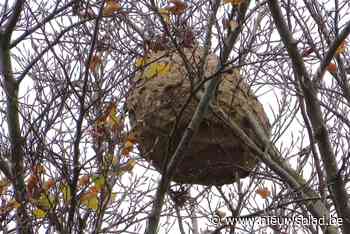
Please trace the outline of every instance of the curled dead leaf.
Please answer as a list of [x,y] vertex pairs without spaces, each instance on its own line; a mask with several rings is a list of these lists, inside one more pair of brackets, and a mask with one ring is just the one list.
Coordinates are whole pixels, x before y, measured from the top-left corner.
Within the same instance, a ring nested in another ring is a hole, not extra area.
[[55,186],[55,181],[52,179],[48,179],[43,185],[43,189],[46,191],[50,189]]
[[169,3],[170,5],[164,8],[165,9],[170,13],[175,15],[179,15],[185,12],[187,8],[187,6],[186,2],[179,0],[170,0]]
[[336,55],[338,55],[345,52],[346,48],[347,45],[345,40],[343,41],[342,42],[336,50]]
[[96,72],[97,67],[102,63],[102,59],[97,55],[93,55],[90,62],[89,67],[89,68],[92,72]]
[[261,187],[263,188],[258,188],[256,191],[257,195],[258,194],[264,199],[268,198],[271,194],[271,193],[267,187]]
[[135,144],[137,141],[136,137],[133,135],[128,135],[127,140],[128,141],[132,143],[133,144]]
[[1,195],[6,192],[8,188],[10,185],[10,181],[5,179],[1,180],[0,181],[0,195]]
[[329,63],[331,64],[327,65],[326,69],[328,69],[326,70],[332,73],[335,73],[337,70],[337,65],[333,63]]
[[80,177],[79,180],[79,184],[78,182],[79,186],[81,186],[83,187],[89,184],[90,180],[90,176],[86,175],[84,175]]
[[246,0],[224,0],[224,4],[230,4],[234,6],[238,6],[244,1]]
[[164,20],[168,25],[170,22],[170,12],[168,8],[163,8],[159,9],[160,16],[161,15],[164,19]]
[[121,8],[121,6],[117,1],[113,0],[107,0],[106,3],[106,5],[103,10],[103,16],[107,16],[105,17],[111,16],[116,12],[120,10]]

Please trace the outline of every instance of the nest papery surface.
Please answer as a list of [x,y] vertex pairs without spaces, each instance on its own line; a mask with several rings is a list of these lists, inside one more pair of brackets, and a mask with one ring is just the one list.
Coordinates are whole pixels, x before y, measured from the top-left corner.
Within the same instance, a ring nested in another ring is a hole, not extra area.
[[[165,75],[157,75],[151,78],[144,76],[149,66],[145,66],[135,77],[135,84],[131,89],[127,102],[127,108],[134,118],[130,118],[134,133],[138,140],[141,156],[150,161],[155,168],[161,172],[165,162],[171,156],[180,140],[183,133],[191,119],[198,104],[198,99],[194,96],[189,100],[195,86],[201,81],[197,78],[189,76],[182,58],[177,52],[169,50],[148,54],[147,61],[169,66],[169,72]],[[182,183],[210,185],[218,185],[232,183],[241,178],[247,177],[257,164],[256,158],[244,143],[238,139],[222,120],[210,111],[208,111],[197,133],[193,138],[189,148],[183,156],[177,167],[173,177],[174,181]],[[247,120],[247,112],[252,113],[260,125],[267,133],[271,129],[263,107],[249,89],[247,84],[235,70],[221,74],[221,79],[214,98],[213,103],[218,106],[254,140],[256,137]],[[196,72],[203,52],[201,48],[195,49],[185,49],[184,54]],[[205,67],[205,76],[210,76],[217,70],[218,58],[215,54],[210,54],[207,59],[207,63]],[[183,111],[183,106],[187,103],[186,107]],[[173,130],[176,124],[176,131]]]

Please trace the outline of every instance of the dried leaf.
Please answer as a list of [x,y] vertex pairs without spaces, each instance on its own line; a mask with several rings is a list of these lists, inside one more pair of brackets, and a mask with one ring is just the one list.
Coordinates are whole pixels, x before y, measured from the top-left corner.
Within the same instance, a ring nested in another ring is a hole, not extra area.
[[335,54],[338,55],[345,52],[346,48],[347,44],[346,46],[346,41],[344,40],[339,46],[336,50]]
[[121,9],[121,5],[117,2],[114,0],[107,0],[106,3],[106,5],[103,10],[103,16],[112,16],[113,14]]
[[27,182],[27,190],[30,196],[34,195],[34,192],[37,190],[38,186],[39,179],[36,175],[32,174],[29,178]]
[[117,115],[117,107],[115,103],[111,103],[108,107],[106,111],[106,115],[105,117],[104,124],[107,124],[105,125],[113,130],[113,131],[118,129],[121,125],[121,120]]
[[35,165],[32,170],[33,170],[33,174],[37,175],[41,175],[41,174],[45,173],[45,168],[40,164],[36,165]]
[[90,180],[90,177],[87,175],[83,175],[85,176],[81,176],[79,179],[79,186],[82,186],[83,187],[89,184]]
[[162,17],[163,17],[164,21],[168,24],[170,24],[171,20],[170,19],[170,12],[168,8],[163,8],[159,9],[159,12]]
[[234,6],[238,6],[245,0],[224,0],[224,4],[230,4]]
[[187,6],[186,2],[179,0],[169,0],[170,6],[168,6],[164,9],[167,9],[169,13],[176,15],[179,15],[185,12],[187,8]]
[[97,193],[101,191],[100,189],[95,186],[91,186],[89,190],[90,192],[94,193],[98,194]]
[[260,188],[256,190],[256,193],[260,195],[263,199],[265,199],[270,196],[271,193],[267,187],[262,187],[264,188]]
[[134,144],[134,143],[128,140],[125,142],[124,148],[127,148],[132,149]]
[[125,144],[124,145],[124,149],[123,147],[122,154],[124,155],[128,155],[133,149],[133,147],[134,143],[128,140],[127,140]]
[[21,205],[17,200],[13,198],[13,199],[10,200],[7,206],[11,209],[15,209],[13,208],[19,209],[17,208],[21,207]]
[[328,69],[326,70],[332,73],[335,73],[337,70],[337,65],[333,63],[329,63],[331,64],[327,65],[326,69]]
[[44,183],[43,188],[46,192],[47,191],[53,187],[55,186],[55,181],[53,179],[49,179]]
[[133,135],[128,135],[127,140],[128,141],[132,143],[133,144],[135,144],[137,141],[135,136]]
[[0,195],[4,194],[7,190],[10,185],[10,184],[9,180],[3,179],[4,180],[0,180]]
[[82,204],[83,204],[89,208],[96,211],[98,208],[98,196],[97,192],[93,191],[89,191],[81,196],[80,200]]
[[102,59],[97,55],[93,55],[90,62],[89,67],[89,68],[92,72],[96,72],[97,67],[102,63]]
[[95,191],[93,191],[89,190],[89,191],[81,195],[80,200],[82,202],[83,202],[93,197],[96,197],[98,193]]

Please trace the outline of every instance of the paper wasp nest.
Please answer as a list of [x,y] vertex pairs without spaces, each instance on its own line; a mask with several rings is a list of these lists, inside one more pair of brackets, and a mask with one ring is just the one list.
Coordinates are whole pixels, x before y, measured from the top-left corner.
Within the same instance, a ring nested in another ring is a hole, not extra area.
[[[137,72],[134,85],[130,91],[127,102],[131,124],[138,141],[141,156],[150,161],[155,168],[161,172],[165,160],[171,156],[180,140],[185,129],[190,121],[198,103],[198,99],[194,95],[188,103],[189,95],[193,90],[184,62],[178,53],[168,50],[149,54],[146,63],[159,65],[159,69],[166,69],[165,73],[161,70],[155,72],[147,69],[157,70],[157,67],[149,65]],[[199,131],[192,139],[189,149],[185,154],[174,174],[173,180],[182,183],[210,185],[218,185],[232,183],[238,178],[243,178],[249,175],[258,162],[243,142],[239,140],[227,126],[209,110],[200,126]],[[249,92],[249,86],[233,71],[231,74],[226,73],[222,75],[220,84],[213,102],[225,111],[227,115],[241,127],[254,140],[255,135],[249,129],[249,124],[244,110],[248,110],[253,113],[263,129],[268,133],[270,126],[262,106],[254,95]],[[201,48],[195,49],[185,49],[184,53],[192,66],[197,69],[201,56],[204,52]],[[213,54],[209,54],[204,74],[211,75],[215,71],[219,58]],[[169,139],[176,122],[181,115],[177,125],[177,129],[173,134],[170,146]],[[181,114],[182,107],[188,102],[187,106]],[[169,148],[171,153],[168,153]]]

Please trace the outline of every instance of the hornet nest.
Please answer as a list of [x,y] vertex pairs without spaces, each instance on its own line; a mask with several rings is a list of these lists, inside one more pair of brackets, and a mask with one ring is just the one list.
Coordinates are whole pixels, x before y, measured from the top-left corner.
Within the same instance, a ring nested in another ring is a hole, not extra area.
[[[183,60],[177,51],[165,50],[165,51],[149,53],[145,64],[135,76],[135,82],[131,88],[127,100],[127,104],[132,130],[138,140],[141,156],[150,162],[160,172],[173,153],[194,113],[199,100],[194,95],[189,99],[197,82],[189,77]],[[189,147],[175,171],[173,175],[173,180],[180,183],[211,185],[221,185],[235,182],[237,179],[247,177],[257,164],[257,159],[245,144],[235,136],[229,127],[209,110],[201,124],[197,134],[193,137]],[[213,103],[219,107],[255,141],[257,141],[256,136],[250,128],[247,120],[246,111],[252,113],[262,128],[267,134],[270,130],[270,124],[262,106],[257,99],[251,92],[248,86],[236,71],[222,74],[220,83],[217,88]],[[200,48],[185,48],[184,53],[192,67],[197,68],[204,50]],[[219,59],[215,54],[209,54],[204,72],[207,77],[213,74],[216,70]],[[158,63],[168,71],[155,73],[153,77],[149,77],[151,65],[146,64]]]

